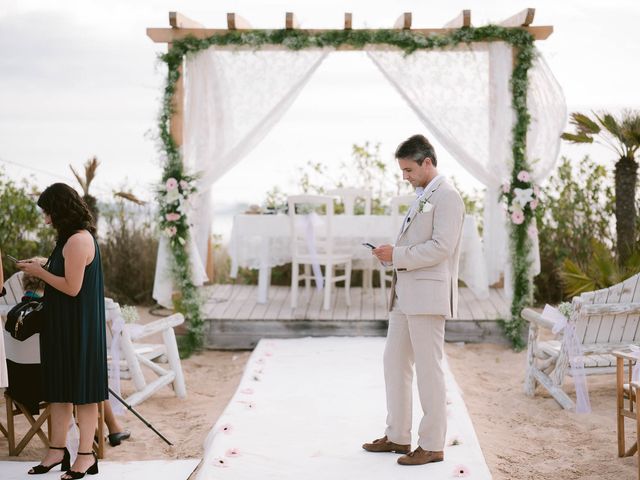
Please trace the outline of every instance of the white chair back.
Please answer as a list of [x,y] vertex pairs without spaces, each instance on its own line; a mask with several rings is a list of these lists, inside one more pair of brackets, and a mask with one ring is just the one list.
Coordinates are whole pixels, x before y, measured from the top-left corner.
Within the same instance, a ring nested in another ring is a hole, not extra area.
[[415,200],[417,196],[410,194],[406,195],[402,195],[391,197],[390,207],[390,211],[392,219],[393,230],[395,236],[399,232],[402,222],[404,218],[405,214],[400,212],[400,207],[405,206],[410,207]]
[[339,197],[344,205],[344,214],[351,215],[355,214],[355,203],[358,198],[363,199],[365,203],[364,212],[365,215],[370,215],[372,206],[372,195],[370,190],[362,188],[348,187],[343,187],[330,190],[326,192],[329,195],[333,195]]
[[293,259],[313,254],[310,248],[312,241],[316,253],[330,256],[334,253],[333,234],[334,197],[325,195],[296,195],[288,197],[288,208],[292,237],[292,255]]
[[14,306],[20,302],[24,293],[23,285],[22,284],[23,272],[19,271],[12,275],[4,284],[6,292],[5,296],[0,297],[0,315],[5,315]]

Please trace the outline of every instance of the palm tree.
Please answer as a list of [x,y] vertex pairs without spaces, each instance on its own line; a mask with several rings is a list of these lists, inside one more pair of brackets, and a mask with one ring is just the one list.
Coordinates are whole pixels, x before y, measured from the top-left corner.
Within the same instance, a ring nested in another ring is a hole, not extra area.
[[570,123],[576,128],[576,133],[563,133],[562,138],[573,143],[591,143],[595,141],[604,145],[613,150],[618,156],[618,160],[615,165],[615,196],[616,200],[615,211],[618,261],[620,265],[624,265],[633,253],[637,239],[636,222],[637,217],[635,195],[639,163],[635,157],[640,145],[640,112],[627,110],[617,119],[609,113],[603,112],[599,114],[593,113],[595,119],[578,112],[572,113]]
[[89,208],[94,219],[97,228],[98,218],[99,212],[97,204],[97,199],[89,193],[90,186],[95,177],[97,168],[100,163],[95,155],[86,161],[84,165],[84,178],[79,175],[72,165],[69,166],[75,177],[78,181],[83,191],[83,199]]

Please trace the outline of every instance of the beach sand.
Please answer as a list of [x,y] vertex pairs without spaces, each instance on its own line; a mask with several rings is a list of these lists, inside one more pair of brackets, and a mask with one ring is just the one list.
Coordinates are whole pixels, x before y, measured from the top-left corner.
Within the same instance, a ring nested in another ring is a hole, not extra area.
[[[551,397],[540,389],[536,398],[526,397],[522,392],[525,358],[525,352],[516,353],[504,346],[488,344],[447,344],[446,349],[451,368],[461,388],[487,462],[495,479],[513,480],[522,479],[635,479],[637,474],[637,458],[617,458],[615,410],[615,375],[588,377],[593,414],[580,415],[562,410]],[[106,459],[120,461],[162,459],[201,458],[203,451],[203,441],[237,387],[250,352],[204,351],[182,362],[189,396],[183,400],[176,398],[170,388],[165,388],[135,409],[175,444],[169,447],[130,412],[122,420],[122,424],[132,432],[131,439],[118,447],[106,446]],[[44,451],[39,439],[33,440],[19,457],[8,457],[7,440],[0,435],[0,460],[38,460]],[[627,437],[631,443],[635,430],[632,421],[627,421]],[[130,393],[130,383],[123,382],[123,393]],[[567,390],[573,394],[571,380]],[[22,420],[19,424],[23,432],[25,424]],[[384,418],[379,428],[382,436]]]

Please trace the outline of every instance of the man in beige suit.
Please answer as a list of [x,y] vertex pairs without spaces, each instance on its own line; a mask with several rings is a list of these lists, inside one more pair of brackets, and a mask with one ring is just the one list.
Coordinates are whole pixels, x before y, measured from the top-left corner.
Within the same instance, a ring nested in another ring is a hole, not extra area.
[[[458,192],[436,171],[437,161],[433,147],[423,135],[414,135],[399,145],[395,155],[405,179],[415,188],[417,196],[404,221],[395,245],[382,245],[373,250],[373,254],[382,262],[393,265],[394,270],[391,291],[388,333],[384,355],[384,369],[388,415],[385,436],[362,446],[366,451],[405,453],[397,462],[403,465],[419,465],[443,460],[446,434],[446,390],[442,363],[445,325],[445,318],[456,316],[459,249],[464,215],[464,204]],[[412,400],[412,384],[414,363],[423,417],[420,423],[417,449],[411,452]]]

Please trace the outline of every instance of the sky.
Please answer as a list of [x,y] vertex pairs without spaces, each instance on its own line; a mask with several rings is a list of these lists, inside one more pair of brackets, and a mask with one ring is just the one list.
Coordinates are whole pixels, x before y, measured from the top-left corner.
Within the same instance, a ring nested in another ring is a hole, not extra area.
[[[165,72],[156,58],[167,46],[153,43],[145,34],[146,27],[168,27],[168,11],[177,10],[210,28],[226,28],[226,12],[238,12],[256,28],[281,28],[284,24],[285,11],[294,11],[302,28],[342,28],[343,12],[353,12],[354,28],[389,28],[403,11],[413,12],[413,27],[439,27],[466,8],[472,9],[472,23],[477,26],[506,18],[527,7],[536,7],[535,25],[553,25],[555,30],[549,39],[536,43],[563,88],[569,110],[640,108],[640,65],[637,61],[640,56],[640,3],[634,0],[603,1],[598,0],[482,1],[370,1],[306,0],[284,1],[245,0],[233,1],[95,0],[0,0],[0,169],[13,178],[29,177],[41,187],[59,180],[76,185],[68,166],[80,168],[87,158],[96,154],[101,162],[93,190],[100,199],[108,202],[113,192],[125,188],[148,200],[161,173],[155,130]],[[214,186],[214,204],[218,213],[240,211],[247,203],[259,203],[275,184],[289,191],[295,189],[297,169],[309,161],[326,163],[332,169],[350,157],[352,143],[381,143],[382,158],[391,162],[396,145],[414,132],[429,133],[410,109],[363,54],[341,52],[329,56],[282,119],[258,147]],[[443,172],[456,177],[467,191],[480,188],[480,184],[467,174],[436,143]],[[615,157],[608,150],[563,145],[561,153],[577,159],[587,152],[606,163]]]

